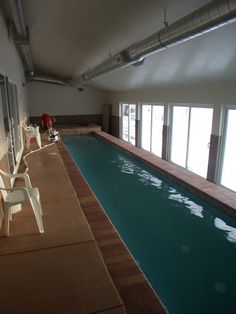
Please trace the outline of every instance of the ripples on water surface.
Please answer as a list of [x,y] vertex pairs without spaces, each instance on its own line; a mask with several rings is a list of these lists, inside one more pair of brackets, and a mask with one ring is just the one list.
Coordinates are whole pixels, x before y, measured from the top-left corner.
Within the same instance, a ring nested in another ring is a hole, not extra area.
[[216,209],[210,206],[187,191],[106,142],[95,137],[87,136],[66,137],[63,139],[71,154],[108,215],[131,252],[165,305],[171,314],[221,314],[236,313],[236,222]]

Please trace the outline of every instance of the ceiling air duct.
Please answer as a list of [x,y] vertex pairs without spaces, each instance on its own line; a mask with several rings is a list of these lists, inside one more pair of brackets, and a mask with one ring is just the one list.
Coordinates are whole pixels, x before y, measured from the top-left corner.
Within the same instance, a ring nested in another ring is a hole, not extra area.
[[215,0],[186,16],[166,27],[162,29],[158,32],[139,42],[130,46],[127,49],[130,60],[133,61],[140,58],[159,51],[166,48],[194,38],[208,32],[223,26],[223,25],[234,22],[236,18],[236,0]]
[[10,9],[11,15],[15,29],[14,38],[15,42],[19,48],[22,56],[27,78],[30,81],[35,81],[53,84],[64,86],[69,85],[65,82],[57,78],[46,75],[35,74],[34,71],[29,39],[28,29],[26,25],[23,11],[22,0],[9,0],[8,4]]
[[52,84],[56,85],[67,86],[67,85],[68,84],[63,81],[59,79],[53,77],[43,76],[35,74],[33,76],[29,76],[28,79],[30,81],[35,81],[39,82]]
[[109,71],[115,70],[125,66],[129,64],[130,63],[128,57],[126,53],[126,51],[121,51],[108,59],[102,63],[90,70],[89,70],[80,76],[77,77],[69,81],[70,86],[74,86],[78,84],[90,81],[94,78],[98,76],[106,73]]
[[214,0],[209,3],[177,21],[167,26],[143,40],[133,44],[115,55],[111,57],[104,62],[94,68],[71,80],[68,83],[73,86],[90,81],[91,80],[98,76],[126,66],[130,64],[137,64],[147,56],[177,44],[191,39],[235,21],[236,19],[236,0]]
[[11,13],[15,29],[14,39],[20,50],[23,60],[25,68],[26,73],[33,73],[33,64],[31,51],[29,41],[29,36],[27,26],[26,27],[24,16],[22,4],[21,0],[9,0],[8,4],[10,8]]

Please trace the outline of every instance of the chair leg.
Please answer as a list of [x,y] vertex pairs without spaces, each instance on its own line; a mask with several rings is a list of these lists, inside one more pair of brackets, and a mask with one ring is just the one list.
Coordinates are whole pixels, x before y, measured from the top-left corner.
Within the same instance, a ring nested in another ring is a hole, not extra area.
[[9,227],[11,215],[11,207],[8,207],[10,206],[4,204],[4,227],[5,235],[8,236],[9,236]]
[[30,142],[31,138],[28,136],[26,136],[26,147],[28,150],[30,146]]
[[32,197],[33,198],[30,198],[31,205],[33,209],[36,220],[38,227],[40,233],[44,233],[43,221],[42,220],[41,208],[40,204],[37,199],[36,199]]
[[38,206],[40,211],[40,214],[43,215],[42,206],[41,205],[40,194],[38,194],[37,197]]
[[41,138],[40,134],[37,134],[36,139],[37,143],[39,147],[40,149],[41,147]]

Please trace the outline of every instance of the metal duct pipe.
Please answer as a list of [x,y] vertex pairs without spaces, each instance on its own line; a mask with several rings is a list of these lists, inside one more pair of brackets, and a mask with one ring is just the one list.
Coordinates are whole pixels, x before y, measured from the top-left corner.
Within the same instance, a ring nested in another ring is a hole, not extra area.
[[67,86],[67,83],[61,80],[55,78],[42,76],[38,75],[32,75],[34,76],[30,76],[29,79],[31,81],[36,81],[46,83],[54,84],[56,85]]
[[74,86],[78,83],[86,82],[98,76],[116,69],[124,67],[130,64],[136,63],[140,60],[149,55],[157,52],[166,48],[188,40],[218,28],[226,24],[234,22],[236,19],[236,0],[214,0],[188,15],[155,33],[143,40],[128,47],[94,68],[71,80],[68,83]]
[[13,20],[17,35],[15,39],[16,42],[20,49],[20,51],[22,55],[25,68],[26,72],[30,72],[29,73],[33,72],[33,64],[31,51],[29,43],[29,39],[28,30],[26,26],[22,4],[21,0],[9,0],[9,4]]
[[141,57],[157,52],[165,48],[178,44],[218,28],[226,24],[234,22],[236,18],[236,0],[215,0],[204,6],[174,23],[154,34],[144,40],[132,45],[127,48],[128,54],[131,61],[137,60]]
[[32,73],[34,72],[34,68],[33,63],[31,51],[29,44],[25,45],[23,44],[18,45],[20,46],[21,54],[22,52],[23,61],[25,68],[26,73]]
[[119,68],[121,68],[130,63],[127,56],[125,51],[123,51],[111,57],[99,65],[79,76],[69,81],[70,86],[74,86],[81,83],[89,81],[98,76],[108,72],[109,71],[115,70]]
[[28,34],[27,33],[26,24],[25,22],[23,10],[21,0],[10,0],[9,3],[10,8],[17,34],[18,34],[18,36],[26,38]]

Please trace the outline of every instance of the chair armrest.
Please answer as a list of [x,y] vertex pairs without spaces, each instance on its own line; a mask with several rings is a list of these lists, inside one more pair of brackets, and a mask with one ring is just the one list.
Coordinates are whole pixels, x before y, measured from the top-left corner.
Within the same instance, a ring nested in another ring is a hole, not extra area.
[[18,191],[22,191],[24,194],[26,200],[27,198],[30,199],[30,195],[28,189],[29,188],[23,187],[19,187],[8,189],[0,187],[0,190],[4,190],[9,192]]
[[32,137],[36,136],[39,132],[39,127],[37,126],[38,127],[30,126],[26,126],[28,127],[24,127],[24,128],[26,135]]
[[0,186],[0,190],[8,191],[11,192],[12,190],[12,188],[4,188]]
[[26,195],[29,195],[28,188],[26,187],[15,187],[11,189],[11,191],[15,191],[20,190],[24,191],[28,194]]
[[32,187],[30,179],[28,174],[24,173],[14,174],[10,174],[5,172],[1,170],[0,169],[0,173],[7,177],[11,179],[14,178],[20,178],[24,179],[25,183],[25,186],[28,187]]
[[29,188],[30,188],[32,187],[30,179],[28,174],[24,173],[18,173],[20,174],[15,174],[11,175],[11,178],[20,178],[24,179],[25,183],[25,186]]

